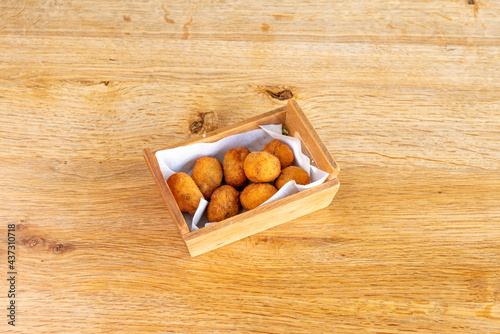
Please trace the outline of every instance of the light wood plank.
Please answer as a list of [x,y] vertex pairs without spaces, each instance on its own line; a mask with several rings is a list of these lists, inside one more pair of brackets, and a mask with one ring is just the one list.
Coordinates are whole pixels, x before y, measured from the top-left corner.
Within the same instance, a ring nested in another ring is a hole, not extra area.
[[[5,277],[7,224],[17,224],[18,317],[15,329],[7,325],[5,313],[1,313],[0,332],[34,333],[199,332],[270,333],[495,333],[500,332],[500,95],[500,11],[495,0],[403,1],[389,2],[355,0],[347,2],[315,1],[254,2],[203,0],[184,2],[148,0],[101,1],[41,0],[9,0],[0,3],[0,219],[4,232],[0,233],[0,253]],[[149,146],[153,151],[187,140],[196,140],[209,133],[287,104],[266,93],[290,90],[341,169],[339,176],[342,186],[329,207],[191,259],[142,157],[142,149]],[[199,134],[191,134],[188,127],[205,111],[212,111]],[[6,279],[1,280],[0,305],[8,305]]]

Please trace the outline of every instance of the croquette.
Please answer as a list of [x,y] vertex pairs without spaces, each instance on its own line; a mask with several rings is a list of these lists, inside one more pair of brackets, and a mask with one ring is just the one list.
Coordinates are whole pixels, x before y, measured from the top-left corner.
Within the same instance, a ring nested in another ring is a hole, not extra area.
[[280,160],[281,169],[291,166],[294,160],[294,154],[288,146],[277,139],[275,139],[270,142],[264,146],[262,150],[270,153],[276,156]]
[[223,161],[223,167],[224,179],[227,184],[232,186],[238,189],[244,187],[247,183],[248,180],[245,174],[243,165],[246,157],[250,152],[247,148],[243,147],[237,147],[239,148],[234,148],[226,152]]
[[181,211],[194,215],[198,207],[200,201],[203,197],[203,195],[198,187],[192,178],[188,174],[179,172],[180,173],[175,173],[170,176],[167,181],[167,184],[171,191]]
[[221,163],[215,158],[206,156],[198,159],[195,164],[191,176],[192,178],[199,188],[203,195],[206,200],[210,199],[214,190],[218,188],[221,185],[223,177],[223,171]]
[[229,185],[223,185],[215,190],[212,195],[210,202],[207,209],[207,218],[209,222],[217,222],[229,218],[238,214],[240,205],[239,192],[233,187]]
[[279,175],[281,171],[280,162],[278,158],[270,153],[263,151],[259,152],[253,152],[248,154],[244,162],[244,171],[247,178],[251,181],[255,183],[264,182],[271,182],[275,180]]
[[295,180],[296,184],[305,185],[310,184],[310,178],[306,171],[299,167],[295,166],[289,166],[281,171],[281,173],[275,182],[275,185],[278,190],[284,185],[291,180]]
[[249,210],[253,209],[257,207],[266,201],[274,195],[278,190],[272,185],[268,183],[254,183],[247,186],[242,192],[240,196],[240,200],[241,204],[245,210]]

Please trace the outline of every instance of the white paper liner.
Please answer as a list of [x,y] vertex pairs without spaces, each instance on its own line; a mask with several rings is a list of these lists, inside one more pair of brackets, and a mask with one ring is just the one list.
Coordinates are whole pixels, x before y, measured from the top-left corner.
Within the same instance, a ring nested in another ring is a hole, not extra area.
[[[155,155],[163,175],[166,180],[176,172],[183,172],[191,175],[195,163],[200,157],[207,156],[211,156],[216,158],[222,163],[225,153],[232,148],[241,147],[247,147],[251,152],[259,151],[268,143],[273,139],[278,139],[289,146],[294,154],[295,159],[293,164],[302,168],[310,175],[311,183],[307,185],[297,185],[294,180],[287,183],[272,197],[261,205],[274,201],[321,184],[326,180],[328,173],[310,165],[310,159],[302,153],[300,139],[294,137],[282,135],[282,124],[272,124],[270,125],[262,125],[261,128],[247,132],[226,137],[214,143],[199,143],[165,150],[157,151]],[[205,212],[208,205],[207,201],[202,199],[194,216],[186,213],[182,213],[190,231],[194,231],[205,226],[209,225]]]

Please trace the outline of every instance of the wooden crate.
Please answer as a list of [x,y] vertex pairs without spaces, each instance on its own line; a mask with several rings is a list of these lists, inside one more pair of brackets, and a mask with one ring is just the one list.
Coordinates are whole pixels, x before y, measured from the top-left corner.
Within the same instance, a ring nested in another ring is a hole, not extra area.
[[227,136],[258,129],[259,125],[272,124],[284,124],[290,135],[301,139],[303,152],[311,158],[312,164],[329,174],[324,183],[311,188],[242,213],[238,215],[191,232],[183,217],[160,169],[157,159],[151,149],[147,148],[143,151],[145,159],[154,179],[191,256],[196,256],[302,216],[323,208],[330,204],[339,188],[340,184],[337,178],[339,168],[329,152],[296,101],[290,99],[286,107],[282,107],[234,125],[215,131],[203,138],[186,141],[174,146],[185,146],[190,144],[215,142]]

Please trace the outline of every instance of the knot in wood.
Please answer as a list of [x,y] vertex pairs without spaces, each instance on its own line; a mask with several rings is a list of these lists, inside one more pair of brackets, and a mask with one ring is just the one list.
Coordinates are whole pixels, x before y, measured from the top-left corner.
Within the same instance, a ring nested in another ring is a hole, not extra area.
[[53,252],[56,254],[60,254],[63,250],[63,244],[58,244],[53,248]]
[[38,238],[35,236],[36,237],[32,237],[29,241],[29,245],[31,248],[35,246],[38,242]]
[[267,93],[273,98],[280,100],[285,100],[289,99],[293,97],[293,92],[292,94],[291,90],[286,89],[280,92],[276,93],[275,93],[269,90],[267,90]]
[[200,115],[200,119],[199,121],[195,121],[191,124],[190,128],[190,132],[194,134],[194,133],[198,133],[203,127],[205,120],[204,120],[206,115],[209,114],[213,114],[213,112],[205,112]]

